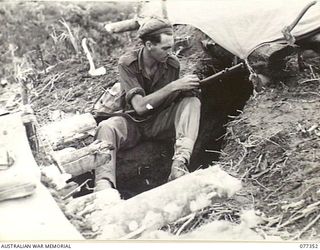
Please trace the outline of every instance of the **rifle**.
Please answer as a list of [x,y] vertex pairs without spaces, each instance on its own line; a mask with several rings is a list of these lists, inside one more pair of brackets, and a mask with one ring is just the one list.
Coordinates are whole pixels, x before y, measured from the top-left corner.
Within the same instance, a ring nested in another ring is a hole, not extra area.
[[[146,121],[149,118],[142,118],[140,119],[133,116],[131,116],[136,114],[135,110],[129,110],[124,112],[112,113],[98,112],[94,112],[94,116],[97,122],[99,123],[99,121],[115,116],[120,116],[128,118],[132,120],[137,123]],[[244,62],[243,64],[242,62],[238,64],[229,68],[227,68],[213,75],[201,80],[200,83],[200,88],[205,87],[208,83],[212,83],[212,81],[219,80],[226,76],[232,72],[233,72],[244,67]]]
[[217,73],[201,80],[200,83],[200,87],[204,87],[205,86],[209,83],[213,82],[215,80],[219,80],[226,76],[232,72],[233,72],[244,67],[244,63],[242,62],[238,64],[229,68],[225,68],[224,70],[220,71]]

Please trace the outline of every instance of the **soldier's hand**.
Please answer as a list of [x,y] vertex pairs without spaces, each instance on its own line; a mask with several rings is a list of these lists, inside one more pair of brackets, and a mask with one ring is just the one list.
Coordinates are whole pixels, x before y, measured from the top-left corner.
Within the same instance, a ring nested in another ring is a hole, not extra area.
[[199,88],[199,83],[200,81],[197,75],[193,74],[191,75],[187,75],[173,82],[172,81],[174,91],[179,91],[177,90],[184,91],[190,90],[194,89]]

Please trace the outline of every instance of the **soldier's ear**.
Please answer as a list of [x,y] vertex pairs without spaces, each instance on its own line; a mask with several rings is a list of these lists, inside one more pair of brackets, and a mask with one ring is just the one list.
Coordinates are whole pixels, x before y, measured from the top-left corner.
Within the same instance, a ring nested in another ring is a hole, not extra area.
[[146,41],[145,44],[146,49],[150,51],[152,46],[153,45],[151,41]]

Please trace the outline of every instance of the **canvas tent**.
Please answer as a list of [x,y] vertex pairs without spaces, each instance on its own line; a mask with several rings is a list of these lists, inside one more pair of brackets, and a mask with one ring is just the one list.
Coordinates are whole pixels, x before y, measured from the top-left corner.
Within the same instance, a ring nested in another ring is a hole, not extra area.
[[[175,24],[188,24],[200,29],[210,37],[217,43],[235,55],[243,59],[247,58],[250,53],[260,45],[267,42],[280,41],[286,42],[281,31],[284,27],[290,25],[300,13],[302,9],[312,1],[308,0],[209,0],[189,0],[185,1],[177,0],[168,0],[164,2],[168,17],[171,22]],[[320,28],[320,2],[318,1],[304,15],[292,32],[295,37],[303,36]],[[162,1],[151,1],[142,8],[141,14],[145,16],[162,15]]]

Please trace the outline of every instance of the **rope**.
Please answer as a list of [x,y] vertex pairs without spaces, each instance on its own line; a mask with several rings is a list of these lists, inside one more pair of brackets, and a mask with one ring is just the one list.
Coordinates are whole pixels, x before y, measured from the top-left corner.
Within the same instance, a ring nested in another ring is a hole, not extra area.
[[248,59],[245,59],[244,61],[246,65],[246,66],[250,73],[249,77],[249,81],[254,82],[253,80],[258,78],[258,76],[256,72],[255,72],[251,66],[248,61]]

